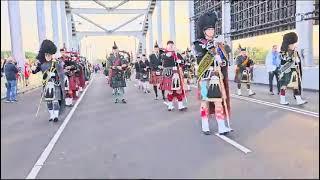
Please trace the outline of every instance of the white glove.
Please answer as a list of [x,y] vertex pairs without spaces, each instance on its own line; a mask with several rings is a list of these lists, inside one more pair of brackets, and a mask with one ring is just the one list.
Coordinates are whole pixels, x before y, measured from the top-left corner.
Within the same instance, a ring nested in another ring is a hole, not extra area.
[[179,65],[181,62],[181,60],[179,59],[176,61]]

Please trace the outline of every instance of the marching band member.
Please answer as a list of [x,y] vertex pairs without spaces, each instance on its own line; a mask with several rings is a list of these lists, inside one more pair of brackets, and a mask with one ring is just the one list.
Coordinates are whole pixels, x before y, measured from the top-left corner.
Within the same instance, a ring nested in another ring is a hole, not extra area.
[[294,95],[296,99],[298,105],[301,105],[307,103],[307,101],[301,99],[301,88],[302,72],[301,61],[300,57],[298,53],[295,49],[295,45],[298,41],[298,37],[295,32],[291,32],[286,34],[283,37],[283,41],[281,46],[280,57],[281,63],[279,73],[280,96],[280,104],[286,105],[290,104],[286,101],[285,96],[286,90],[288,87],[293,88]]
[[240,51],[241,51],[240,55],[236,58],[236,62],[237,66],[236,69],[236,73],[237,91],[237,95],[241,96],[241,83],[246,83],[249,97],[250,96],[255,95],[255,92],[252,91],[251,86],[250,88],[252,77],[251,79],[252,74],[251,72],[253,68],[253,61],[248,55],[245,48],[240,47]]
[[[157,41],[154,46],[154,53],[153,53],[149,56],[150,62],[151,73],[150,82],[153,86],[153,88],[156,98],[155,96],[155,100],[158,100],[158,90],[159,86],[162,81],[162,69],[163,69],[162,65],[162,61],[159,47],[157,43]],[[165,99],[165,92],[166,91],[162,90],[162,97],[164,101]]]
[[163,62],[163,78],[162,82],[160,86],[161,90],[165,90],[168,91],[167,97],[168,101],[167,103],[168,107],[168,111],[172,111],[174,109],[173,102],[173,101],[175,97],[178,101],[178,109],[181,111],[186,109],[186,108],[183,103],[183,99],[185,98],[185,91],[183,81],[182,67],[183,59],[179,53],[176,53],[175,49],[174,42],[170,40],[170,41],[167,42],[167,48],[162,56]]
[[33,67],[32,73],[35,74],[42,71],[43,75],[43,96],[47,104],[48,109],[50,116],[49,121],[57,122],[58,120],[60,107],[59,101],[64,101],[64,73],[62,63],[58,60],[54,59],[54,55],[57,50],[57,48],[52,41],[48,40],[44,40],[41,45],[39,52],[36,58],[38,61],[37,67]]
[[124,97],[124,87],[126,87],[126,83],[124,75],[124,73],[128,65],[128,63],[124,57],[124,56],[119,54],[119,51],[117,46],[115,42],[114,41],[114,45],[112,49],[112,53],[109,57],[107,63],[107,68],[109,68],[110,80],[110,85],[113,89],[113,94],[114,102],[117,103],[121,101],[123,103],[127,103]]
[[[223,53],[222,49],[214,42],[215,32],[215,26],[217,19],[216,13],[211,13],[209,12],[204,14],[199,18],[197,26],[198,30],[197,40],[193,43],[194,45],[194,52],[197,59],[198,68],[197,72],[198,80],[198,88],[201,101],[200,113],[201,117],[202,130],[204,134],[209,135],[210,133],[208,118],[209,118],[209,114],[214,114],[218,125],[218,134],[225,134],[233,130],[229,127],[229,113],[230,113],[228,85],[227,66],[226,68],[228,62]],[[226,120],[228,125],[226,127]]]
[[149,68],[150,64],[148,60],[145,55],[144,53],[142,56],[142,58],[140,62],[139,61],[140,71],[140,81],[141,81],[144,93],[150,93],[148,85],[149,83]]

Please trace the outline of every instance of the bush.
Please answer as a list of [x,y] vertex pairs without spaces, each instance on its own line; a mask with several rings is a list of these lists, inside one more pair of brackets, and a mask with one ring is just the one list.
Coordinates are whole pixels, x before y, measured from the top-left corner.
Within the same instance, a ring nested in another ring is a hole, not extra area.
[[[249,56],[254,62],[256,64],[264,64],[266,56],[267,56],[268,52],[268,50],[262,48],[258,48],[254,47],[255,48],[247,47],[247,51]],[[237,57],[239,54],[240,52],[237,48],[235,52],[234,50],[234,57]]]

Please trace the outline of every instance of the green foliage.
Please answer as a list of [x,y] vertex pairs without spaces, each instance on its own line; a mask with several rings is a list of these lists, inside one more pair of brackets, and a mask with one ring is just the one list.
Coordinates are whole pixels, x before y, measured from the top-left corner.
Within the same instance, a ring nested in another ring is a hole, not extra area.
[[[250,58],[253,60],[255,64],[264,64],[266,56],[267,56],[268,52],[269,51],[263,48],[259,48],[253,47],[254,48],[248,47],[247,46],[247,51]],[[234,57],[238,56],[240,53],[239,49],[236,49],[234,52]]]
[[1,58],[5,58],[3,59],[10,57],[11,55],[11,51],[1,51]]
[[[37,60],[36,59],[37,54],[36,53],[27,51],[26,53],[25,51],[25,58],[29,60],[29,63],[33,63]],[[11,51],[1,51],[1,58],[7,58],[11,56],[11,54],[12,56]]]

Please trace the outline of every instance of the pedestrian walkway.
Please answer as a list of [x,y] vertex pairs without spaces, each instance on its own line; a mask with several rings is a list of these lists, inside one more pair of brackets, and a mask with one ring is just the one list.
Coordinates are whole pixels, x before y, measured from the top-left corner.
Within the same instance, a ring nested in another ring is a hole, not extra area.
[[[30,90],[34,89],[41,86],[42,82],[42,74],[40,73],[36,74],[31,74],[29,78],[29,85],[27,86],[26,87],[23,81],[18,81],[18,94],[23,93]],[[6,92],[7,90],[5,86],[6,80],[5,76],[4,75],[1,79],[1,99],[5,98],[6,96]],[[19,99],[19,94],[18,97]]]
[[[317,117],[259,104],[236,98],[231,98],[231,126],[235,131],[225,137],[253,151],[247,154],[228,142],[214,135],[206,136],[201,133],[199,111],[199,102],[194,89],[188,99],[188,110],[184,112],[175,111],[168,112],[162,100],[154,100],[153,94],[145,94],[134,86],[134,81],[128,82],[127,94],[128,104],[113,104],[112,99],[112,89],[105,83],[105,76],[97,73],[87,91],[40,170],[35,178],[238,178],[319,178],[319,122]],[[40,111],[40,115],[36,120],[34,116],[40,92],[37,90],[21,96],[21,100],[16,104],[2,104],[1,125],[1,178],[25,178],[47,146],[50,140],[63,122],[49,123],[44,103]],[[266,100],[270,98],[266,91],[264,96],[255,85],[253,87],[257,93]],[[211,121],[211,130],[216,130],[216,121]],[[68,108],[61,118],[65,118],[72,108]],[[236,92],[232,84],[230,93]]]

